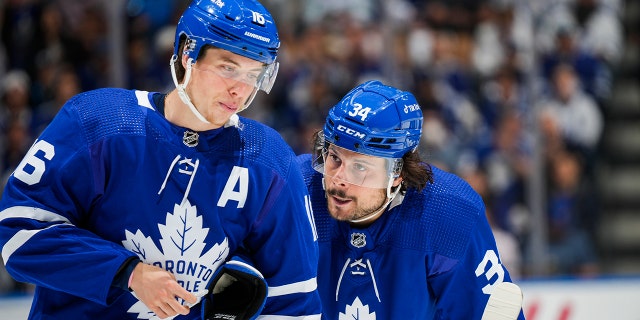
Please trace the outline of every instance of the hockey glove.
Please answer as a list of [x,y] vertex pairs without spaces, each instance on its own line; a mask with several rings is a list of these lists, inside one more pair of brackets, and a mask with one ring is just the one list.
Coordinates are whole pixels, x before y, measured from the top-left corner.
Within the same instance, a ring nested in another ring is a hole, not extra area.
[[206,320],[247,320],[255,319],[260,313],[265,305],[267,294],[267,284],[262,275],[258,270],[243,261],[231,260],[218,269],[210,282],[207,286],[209,293],[202,299],[202,318]]

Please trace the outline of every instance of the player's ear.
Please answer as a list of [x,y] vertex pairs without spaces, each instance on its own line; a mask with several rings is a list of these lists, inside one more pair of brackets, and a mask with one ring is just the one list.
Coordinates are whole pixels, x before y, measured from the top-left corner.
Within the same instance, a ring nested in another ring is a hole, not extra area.
[[[187,40],[185,40],[182,46],[181,62],[184,69],[186,70],[190,58],[193,58],[193,62],[195,62],[196,57],[191,57],[190,54],[194,52],[192,50],[188,50],[188,47],[190,42],[187,38]],[[205,49],[204,47],[203,50]]]
[[190,57],[188,53],[184,51],[181,57],[182,58],[181,61],[182,66],[186,71],[187,67],[187,64]]
[[399,178],[395,178],[393,183],[393,187],[395,187],[399,186],[402,182],[403,181],[402,177],[397,177]]

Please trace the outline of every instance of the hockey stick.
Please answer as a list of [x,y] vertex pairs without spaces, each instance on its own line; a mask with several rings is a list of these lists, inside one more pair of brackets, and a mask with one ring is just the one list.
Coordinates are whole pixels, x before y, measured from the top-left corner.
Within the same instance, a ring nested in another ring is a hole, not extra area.
[[497,285],[490,296],[486,306],[481,320],[513,320],[517,319],[522,307],[523,296],[520,288],[516,284],[508,282],[504,282]]

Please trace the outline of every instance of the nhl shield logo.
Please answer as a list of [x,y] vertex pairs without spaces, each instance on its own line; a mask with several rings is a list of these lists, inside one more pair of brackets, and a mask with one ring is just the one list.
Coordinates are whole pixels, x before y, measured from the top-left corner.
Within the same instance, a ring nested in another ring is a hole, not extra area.
[[190,131],[185,131],[183,137],[183,142],[186,146],[190,147],[194,147],[198,145],[198,141],[199,137],[198,133]]
[[352,233],[351,236],[351,245],[352,245],[357,248],[361,248],[365,246],[366,244],[366,237],[364,233]]

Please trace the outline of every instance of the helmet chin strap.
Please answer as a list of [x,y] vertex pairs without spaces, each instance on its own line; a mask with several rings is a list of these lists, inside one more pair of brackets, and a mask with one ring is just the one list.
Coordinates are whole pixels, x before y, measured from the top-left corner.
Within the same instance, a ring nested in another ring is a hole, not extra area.
[[393,200],[396,197],[400,190],[400,185],[397,186],[395,191],[391,191],[393,182],[393,179],[390,179],[389,184],[386,189],[387,195],[388,200],[375,211],[363,217],[356,219],[348,221],[354,223],[360,223],[369,221],[378,218],[384,211],[387,207]]
[[205,123],[210,124],[210,122],[203,116],[199,112],[192,102],[185,89],[189,82],[192,70],[192,66],[194,62],[193,58],[189,58],[187,62],[186,70],[184,78],[184,82],[182,84],[178,83],[175,68],[175,63],[179,57],[177,55],[173,55],[170,61],[171,73],[173,80],[175,86],[178,92],[178,95],[182,102],[187,105],[194,115],[201,121]]

